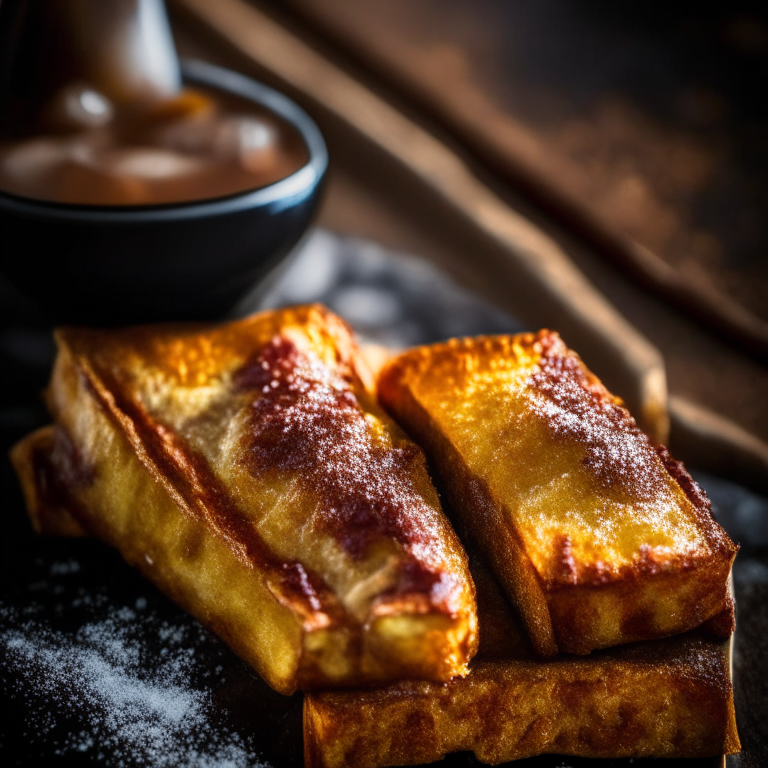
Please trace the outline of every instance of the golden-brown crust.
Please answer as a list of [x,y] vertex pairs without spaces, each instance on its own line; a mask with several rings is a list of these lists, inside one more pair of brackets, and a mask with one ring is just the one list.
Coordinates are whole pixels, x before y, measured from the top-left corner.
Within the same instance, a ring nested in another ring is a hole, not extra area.
[[442,685],[416,682],[401,683],[378,692],[326,692],[305,697],[305,757],[312,768],[372,768],[433,762],[454,751],[473,751],[480,762],[497,764],[542,754],[555,754],[597,758],[647,757],[678,758],[711,757],[740,751],[733,724],[731,695],[724,689],[725,667],[720,650],[711,642],[684,641],[662,662],[620,658],[563,662],[476,662],[467,678]]
[[559,649],[577,653],[626,642],[673,634],[695,627],[726,608],[725,583],[737,548],[711,516],[706,497],[665,449],[656,449],[617,400],[553,332],[542,331],[537,334],[457,340],[409,351],[385,365],[379,377],[379,396],[385,406],[425,449],[446,491],[461,528],[480,541],[524,617],[538,653],[550,656]]
[[[442,514],[421,453],[379,409],[371,392],[371,381],[347,325],[320,306],[275,311],[217,328],[165,326],[111,331],[66,328],[58,332],[60,354],[48,399],[55,418],[91,460],[113,440],[124,441],[132,457],[131,473],[157,485],[193,528],[225,542],[242,580],[250,569],[276,601],[294,616],[312,649],[298,649],[293,687],[361,684],[412,676],[443,680],[464,672],[476,646],[474,591],[461,545]],[[106,466],[99,466],[95,490],[86,488],[82,498],[94,532],[127,553],[133,546],[116,531],[128,523],[106,522],[110,505]],[[201,618],[226,636],[225,617],[212,615]],[[179,599],[193,612],[208,610],[192,596]],[[83,403],[94,403],[91,416],[83,412]],[[173,579],[173,563],[161,578]],[[172,583],[160,586],[173,593]]]
[[[87,480],[87,474],[78,459],[70,442],[57,441],[57,430],[52,426],[46,426],[31,433],[13,447],[10,453],[11,461],[19,479],[30,519],[36,532],[41,535],[79,537],[88,535],[79,521],[67,488],[80,479]],[[50,460],[53,452],[69,454],[66,461],[59,461],[68,477],[64,480],[60,479],[60,474],[54,469]]]
[[377,691],[314,693],[305,697],[304,713],[305,765],[313,768],[368,768],[433,762],[454,751],[473,751],[480,761],[493,764],[549,753],[596,758],[619,757],[702,757],[736,753],[740,748],[736,727],[727,658],[720,643],[698,633],[595,652],[587,657],[562,657],[546,661],[534,660],[523,630],[508,609],[493,580],[476,556],[471,563],[478,594],[481,646],[467,677],[441,685],[415,682],[399,683]]
[[[58,343],[72,350],[88,388],[121,432],[127,436],[135,452],[155,479],[162,483],[185,511],[203,521],[217,533],[234,541],[233,552],[255,567],[281,575],[291,565],[275,555],[253,526],[238,509],[228,490],[203,456],[173,429],[151,414],[135,395],[136,380],[130,376],[123,358],[136,359],[163,372],[172,381],[180,385],[205,385],[210,379],[240,363],[233,375],[235,389],[249,389],[242,381],[247,378],[249,365],[269,343],[271,334],[277,334],[283,325],[319,325],[327,340],[336,345],[335,361],[350,377],[353,368],[362,381],[361,367],[354,352],[351,332],[344,322],[320,305],[258,316],[236,324],[215,328],[200,326],[153,326],[106,332],[75,328],[60,329],[57,333]],[[249,333],[252,323],[258,329],[255,337]]]
[[653,447],[669,473],[677,482],[691,503],[696,513],[698,525],[704,530],[711,550],[727,558],[734,558],[739,548],[730,538],[723,528],[717,523],[712,515],[711,502],[703,490],[688,472],[683,463],[674,459],[666,446],[658,445]]
[[735,604],[731,590],[726,599],[726,607],[722,611],[706,621],[702,626],[702,631],[706,633],[725,640],[730,639],[736,629],[735,612]]

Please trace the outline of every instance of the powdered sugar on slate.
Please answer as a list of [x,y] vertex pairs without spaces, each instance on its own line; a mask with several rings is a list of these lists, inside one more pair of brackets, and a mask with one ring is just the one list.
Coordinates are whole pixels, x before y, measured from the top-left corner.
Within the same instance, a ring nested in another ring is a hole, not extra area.
[[103,619],[83,625],[73,634],[53,632],[35,619],[21,620],[18,613],[0,605],[0,647],[17,675],[18,693],[33,687],[36,693],[29,720],[30,736],[45,737],[74,709],[87,728],[55,744],[56,753],[88,753],[115,766],[150,765],[160,768],[183,766],[190,768],[243,768],[262,765],[241,738],[216,723],[209,690],[192,688],[188,682],[195,655],[188,642],[188,628],[159,621],[156,632],[162,649],[157,654],[134,630],[138,617],[133,608],[112,608]]

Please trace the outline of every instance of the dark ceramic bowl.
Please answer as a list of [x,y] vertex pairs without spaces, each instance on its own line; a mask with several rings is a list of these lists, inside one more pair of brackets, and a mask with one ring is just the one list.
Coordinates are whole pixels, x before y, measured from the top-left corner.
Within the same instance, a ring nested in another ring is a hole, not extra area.
[[307,147],[309,160],[299,171],[269,186],[223,198],[168,205],[136,207],[79,206],[37,201],[0,192],[0,269],[30,298],[36,301],[55,322],[103,325],[180,320],[217,320],[282,261],[306,230],[317,207],[328,160],[325,143],[313,120],[287,97],[266,86],[231,71],[193,60],[182,65],[186,82],[235,94],[267,108],[296,128]]

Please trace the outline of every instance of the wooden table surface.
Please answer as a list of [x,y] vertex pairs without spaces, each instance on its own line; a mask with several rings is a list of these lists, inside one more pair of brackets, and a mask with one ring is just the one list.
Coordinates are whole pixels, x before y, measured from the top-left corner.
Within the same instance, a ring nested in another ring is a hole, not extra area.
[[[606,260],[596,248],[521,191],[490,177],[480,168],[481,177],[513,207],[551,237],[613,305],[663,353],[671,395],[684,397],[723,415],[762,438],[768,438],[768,412],[763,397],[768,388],[768,366],[645,287],[624,271]],[[367,237],[397,249],[424,255],[439,263],[451,262],[447,247],[420,219],[420,211],[399,202],[397,198],[371,183],[371,168],[359,164],[329,138],[334,167],[319,223],[337,231]],[[405,56],[403,46],[410,45],[418,34],[426,34],[423,26],[404,27],[402,3],[395,3],[383,14],[379,2],[360,4],[354,12],[347,0],[334,0],[325,7],[329,15],[332,10],[338,23],[344,22],[351,30],[360,30],[366,14],[376,14],[376,30],[381,29],[379,44],[384,51],[396,30],[405,29],[398,51]],[[176,19],[176,35],[183,52],[216,61],[244,66],[245,62],[219,41],[202,34],[200,29],[183,16]],[[332,62],[336,53],[308,37]],[[366,71],[364,82],[377,94],[381,84],[371,80]],[[341,55],[338,61],[356,75],[360,71]],[[445,32],[438,22],[433,38]],[[422,2],[419,13],[425,12],[431,4]],[[413,66],[416,60],[403,58]],[[417,77],[420,71],[414,65],[413,71]]]

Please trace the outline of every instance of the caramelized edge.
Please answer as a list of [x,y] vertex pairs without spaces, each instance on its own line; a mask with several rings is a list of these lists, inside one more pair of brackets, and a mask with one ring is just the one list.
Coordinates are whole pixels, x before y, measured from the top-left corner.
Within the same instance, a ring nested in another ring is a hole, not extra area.
[[[185,513],[200,520],[229,543],[234,555],[250,568],[257,567],[265,572],[269,589],[278,601],[290,608],[298,615],[309,633],[317,627],[318,612],[326,616],[321,623],[327,628],[342,627],[353,630],[353,644],[361,648],[365,627],[348,614],[334,593],[321,577],[306,570],[301,563],[280,559],[244,517],[230,497],[225,486],[213,473],[204,458],[190,447],[172,431],[162,425],[134,400],[108,368],[96,355],[98,369],[88,360],[100,332],[76,328],[63,328],[56,332],[57,342],[68,349],[88,389],[118,430],[126,437],[138,459]],[[355,388],[355,395],[364,411],[381,414],[374,393],[374,380],[355,350],[351,329],[343,320],[319,304],[281,311],[293,321],[311,324],[313,315],[320,318],[319,326],[333,338],[337,361],[353,371],[360,386]],[[424,614],[422,601],[403,601],[400,606],[401,615]],[[135,332],[144,337],[144,343],[152,343],[153,326],[147,326],[121,332],[131,340]],[[476,648],[474,638],[465,638],[462,646],[470,657]],[[207,326],[181,326],[185,333],[204,331]],[[161,328],[172,338],[180,326],[168,325]],[[387,421],[395,436],[403,434],[395,422]],[[472,607],[465,605],[465,610],[450,618],[459,618]],[[449,525],[447,530],[456,537]]]
[[[401,390],[410,390],[412,383],[422,377],[426,369],[434,364],[453,361],[460,355],[517,355],[516,348],[523,348],[532,358],[539,357],[533,346],[540,340],[560,336],[555,332],[543,329],[535,333],[530,332],[509,336],[487,336],[458,338],[434,345],[418,347],[407,351],[382,366],[379,380],[396,382]],[[693,510],[696,525],[709,547],[710,553],[692,557],[677,556],[664,561],[668,563],[672,560],[679,569],[686,570],[705,565],[715,556],[720,556],[732,563],[739,548],[713,517],[709,500],[681,462],[674,459],[666,447],[652,443],[649,438],[650,446],[668,474],[680,488]],[[586,367],[578,354],[564,345],[565,349],[577,358],[579,365],[590,383],[598,389],[601,396],[621,407],[635,424],[634,419],[624,407],[621,400],[610,393],[598,378]],[[611,582],[624,580],[633,573],[652,576],[656,573],[652,562],[641,561],[627,564],[610,578]],[[602,586],[606,578],[595,575],[579,579],[579,586]],[[542,579],[549,591],[571,586]]]
[[77,514],[76,506],[63,485],[51,470],[49,457],[54,448],[57,428],[53,425],[48,425],[29,434],[11,448],[9,456],[20,483],[27,511],[33,528],[37,534],[64,537],[85,537],[89,535],[83,523],[82,516]]
[[[498,504],[485,481],[473,477],[457,451],[437,427],[434,420],[417,399],[409,386],[395,386],[399,405],[395,406],[387,395],[388,381],[402,384],[409,372],[399,367],[402,358],[414,354],[423,358],[423,364],[428,364],[426,352],[429,348],[422,347],[408,352],[383,367],[379,379],[379,398],[395,419],[400,410],[417,414],[416,423],[426,425],[423,433],[408,433],[417,444],[430,446],[428,461],[433,477],[439,478],[442,494],[451,502],[447,511],[465,539],[474,540],[485,538],[479,533],[473,533],[463,514],[457,514],[455,510],[466,505],[459,497],[470,497],[473,507],[489,506],[498,508]],[[507,544],[517,556],[516,578],[528,585],[527,595],[532,598],[525,606],[513,595],[509,595],[523,616],[536,652],[542,656],[554,656],[558,651],[546,596],[545,583],[526,554],[518,531],[513,527],[502,525],[500,532],[493,533],[508,539]],[[448,472],[440,470],[436,465],[438,459],[452,468]],[[453,339],[441,346],[455,345],[463,340]],[[491,552],[490,559],[495,559]]]

